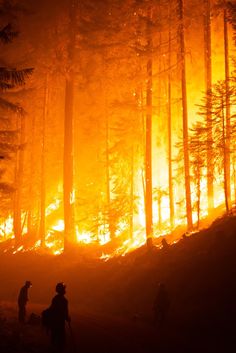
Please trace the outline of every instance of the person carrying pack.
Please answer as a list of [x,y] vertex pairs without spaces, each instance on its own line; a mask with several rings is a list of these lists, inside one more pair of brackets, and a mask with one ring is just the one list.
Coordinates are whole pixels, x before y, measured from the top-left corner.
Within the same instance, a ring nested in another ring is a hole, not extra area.
[[49,333],[51,329],[52,323],[52,316],[51,307],[48,308],[44,310],[43,311],[41,315],[41,321],[42,325],[45,329],[47,333]]
[[68,311],[68,301],[65,297],[66,287],[64,283],[61,282],[56,285],[56,295],[52,300],[51,306],[42,312],[42,324],[50,334],[52,347],[54,352],[63,352],[65,348],[66,341],[65,322],[70,323],[70,319]]

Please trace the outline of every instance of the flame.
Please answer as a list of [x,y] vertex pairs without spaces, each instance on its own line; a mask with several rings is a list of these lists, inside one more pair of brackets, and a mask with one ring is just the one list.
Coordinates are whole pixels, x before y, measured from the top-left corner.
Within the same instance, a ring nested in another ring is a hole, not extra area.
[[94,241],[93,239],[94,237],[92,233],[88,232],[79,232],[78,226],[76,226],[76,232],[77,242],[79,243],[90,244]]
[[47,206],[45,211],[45,215],[48,216],[54,212],[54,211],[58,210],[61,204],[61,200],[57,198],[56,198],[54,202],[53,202]]
[[[133,216],[134,230],[131,238],[129,234],[129,225],[127,221],[123,220],[118,223],[115,232],[115,241],[119,244],[115,250],[103,251],[100,257],[103,261],[107,261],[111,258],[117,256],[124,256],[128,253],[146,244],[145,225],[146,220],[145,213],[144,193],[143,178],[143,169],[137,168],[137,178],[135,188],[135,194],[138,200],[136,205],[137,209]],[[60,255],[63,251],[64,244],[63,235],[64,237],[63,203],[61,195],[63,187],[61,182],[57,188],[57,192],[47,206],[45,212],[46,219],[46,230],[44,246],[44,250],[56,255]],[[193,66],[189,63],[190,55],[186,56],[187,78],[189,77],[188,84],[188,108],[189,127],[195,121],[199,108],[195,105],[199,104],[199,92],[204,91],[205,87],[203,67],[199,71],[199,77],[193,79],[196,75],[196,70],[200,68],[199,59]],[[168,190],[168,166],[166,149],[167,147],[166,138],[163,133],[160,142],[153,147],[153,189],[157,189]],[[113,241],[109,232],[109,225],[103,221],[103,215],[99,215],[99,220],[96,231],[90,231],[77,224],[75,226],[76,241],[79,245],[83,244],[85,245],[92,244],[103,247]],[[154,241],[171,233],[170,224],[170,213],[169,196],[165,192],[161,198],[161,208],[158,204],[157,200],[153,200]],[[224,65],[224,57],[220,42],[223,37],[218,21],[221,19],[217,19],[212,22],[213,27],[212,46],[214,50],[214,55],[212,55],[212,75],[214,83],[220,79],[224,79],[224,73],[222,69]],[[182,182],[174,184],[175,214],[175,226],[186,226],[186,212],[184,202],[184,187]],[[0,222],[0,242],[8,240],[14,239],[14,222],[12,214]],[[201,193],[200,202],[200,219],[204,219],[208,217],[207,200],[207,180],[206,171],[204,169],[200,184]],[[214,207],[221,207],[224,203],[223,176],[218,174],[214,187]],[[41,241],[36,239],[35,244],[29,246],[21,245],[16,248],[10,244],[10,248],[14,255],[19,252],[34,251],[42,251]],[[143,103],[136,91],[130,88],[130,93],[133,98],[137,99],[140,110],[143,109]],[[27,213],[23,210],[22,214],[23,236],[28,233],[26,219]],[[156,109],[153,109],[154,135],[159,127],[156,122],[160,120],[156,113]],[[193,40],[197,41],[191,44],[192,52],[197,51],[199,54],[199,40],[196,35]],[[70,195],[70,204],[74,206],[76,203],[77,190],[75,188]],[[197,193],[194,189],[194,183],[192,183],[192,204],[196,205],[198,201],[197,197]],[[173,106],[173,121],[176,124],[180,114],[177,108]],[[193,222],[197,225],[198,218],[198,214],[195,208],[193,210]],[[168,101],[166,93],[164,93],[162,103],[165,105]],[[163,62],[169,59],[167,54],[162,55]],[[158,105],[154,94],[154,106]],[[177,137],[173,135],[173,147]],[[157,84],[153,78],[154,90]],[[232,115],[236,112],[232,108]],[[234,190],[235,185],[232,184],[232,190]],[[175,239],[173,243],[179,241]],[[215,27],[219,27],[217,31]]]
[[[137,213],[134,217],[134,228],[133,236],[126,238],[129,231],[129,224],[125,221],[119,222],[115,234],[115,238],[119,239],[120,246],[108,253],[102,252],[100,259],[103,261],[107,261],[112,258],[118,256],[123,256],[146,244],[145,225],[145,209],[144,202],[141,202],[142,198],[140,196],[137,209]],[[56,219],[54,223],[47,229],[44,244],[45,249],[54,255],[59,255],[63,253],[64,219]],[[155,200],[153,201],[154,227],[154,240],[165,236],[171,232],[170,227],[169,217],[170,212],[169,207],[169,199],[168,195],[163,195],[161,202],[161,215],[162,229],[158,229],[158,217],[159,213],[158,204]],[[98,228],[98,233],[96,236],[93,232],[85,231],[81,231],[77,224],[75,228],[77,243],[86,245],[91,244],[95,244],[103,246],[112,241],[110,236],[108,224],[101,224]],[[0,237],[1,241],[14,238],[13,221],[13,217],[10,216],[0,224]],[[201,219],[208,217],[207,202],[207,187],[206,176],[203,176],[201,183],[201,206],[200,215]],[[215,186],[215,207],[222,205],[224,202],[224,194],[222,185],[223,178],[219,177]],[[13,254],[30,251],[41,251],[41,241],[37,240],[34,245],[26,247],[22,244],[15,250],[13,245],[11,247]],[[46,216],[52,215],[62,207],[62,202],[59,198],[55,198],[47,207],[45,211]],[[186,221],[184,211],[180,210],[176,218],[175,223],[176,227],[186,225]],[[193,222],[197,223],[197,212],[193,210]],[[198,200],[193,190],[192,197],[193,204]],[[23,212],[22,217],[22,223],[26,215]],[[24,226],[24,234],[28,231]],[[174,239],[173,244],[179,240]]]
[[52,230],[54,230],[60,232],[64,231],[64,220],[58,220],[56,224],[53,226],[52,225]]
[[0,225],[0,239],[5,240],[12,238],[14,238],[13,223],[13,218],[10,216],[8,216],[6,220],[3,221]]

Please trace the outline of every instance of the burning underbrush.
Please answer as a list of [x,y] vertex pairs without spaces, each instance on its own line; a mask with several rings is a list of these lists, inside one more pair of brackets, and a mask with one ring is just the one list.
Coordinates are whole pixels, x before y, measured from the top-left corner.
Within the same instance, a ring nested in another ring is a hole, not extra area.
[[[126,255],[145,245],[147,241],[146,234],[144,205],[140,204],[138,208],[138,212],[134,217],[131,229],[129,221],[122,219],[117,223],[112,235],[110,222],[109,224],[101,214],[94,229],[87,228],[81,223],[75,224],[74,229],[73,241],[72,245],[74,253],[85,254],[92,258],[97,258],[106,261],[112,258]],[[61,255],[64,251],[64,232],[65,226],[63,218],[63,210],[61,198],[56,198],[45,208],[45,224],[42,231],[39,224],[29,227],[27,219],[28,215],[27,212],[22,212],[21,219],[21,229],[20,236],[16,235],[14,218],[11,214],[6,218],[0,220],[0,252],[15,254],[21,252],[35,252],[39,254],[44,254]],[[168,201],[163,207],[155,208],[153,230],[153,242],[154,246],[160,248],[163,246],[162,242],[164,237],[169,244],[173,244],[180,240],[186,231],[186,217],[182,215],[176,218],[174,228],[170,226]],[[224,213],[224,206],[221,202],[214,210],[214,216],[210,218],[204,210],[200,223],[195,218],[195,228],[194,232],[210,225],[213,219],[220,216]]]
[[[128,233],[124,232],[103,244],[99,243],[98,241],[91,239],[89,242],[84,239],[70,245],[70,250],[76,257],[76,253],[80,256],[82,254],[93,259],[95,258],[107,261],[113,258],[121,256],[123,257],[132,252],[146,245],[145,231],[141,229],[135,232],[133,237],[131,239]],[[64,251],[64,235],[63,231],[51,230],[48,234],[43,245],[42,244],[41,240],[31,234],[25,234],[22,238],[21,242],[15,245],[15,239],[11,238],[0,243],[0,252],[12,254],[14,255],[18,253],[29,253],[34,252],[43,255],[61,255]],[[162,248],[166,241],[170,245],[175,243],[182,238],[182,236],[185,232],[185,227],[178,226],[171,234],[166,231],[156,233],[158,234],[153,239],[153,245],[157,248]]]
[[[91,232],[81,231],[76,226],[76,239],[71,246],[71,251],[76,254],[107,261],[115,257],[124,256],[135,251],[146,244],[145,228],[141,226],[137,227],[133,232],[132,237],[127,229],[127,225],[121,224],[114,236],[111,238],[109,232],[98,235]],[[64,251],[64,220],[56,218],[49,214],[49,220],[47,230],[43,240],[39,238],[38,232],[28,232],[26,227],[21,238],[16,244],[13,227],[13,219],[10,217],[3,222],[0,226],[0,251],[4,253],[11,253],[11,254],[35,252],[41,255],[61,255]],[[186,233],[186,226],[184,222],[181,222],[171,231],[168,226],[162,228],[154,227],[153,245],[157,248],[162,248],[167,242],[169,245],[177,243],[181,239],[184,234],[191,235]],[[208,227],[211,223],[211,218],[208,217],[201,220],[200,226],[202,229]],[[222,216],[223,212],[223,206],[219,206],[214,213],[214,218]],[[197,228],[192,233],[198,232]]]

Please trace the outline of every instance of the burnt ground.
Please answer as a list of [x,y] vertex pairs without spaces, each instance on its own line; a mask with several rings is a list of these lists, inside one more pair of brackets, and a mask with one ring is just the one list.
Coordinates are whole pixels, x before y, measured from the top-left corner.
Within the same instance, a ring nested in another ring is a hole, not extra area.
[[[209,228],[191,236],[170,247],[160,250],[155,248],[149,251],[144,247],[123,258],[115,258],[105,263],[88,257],[82,252],[55,257],[27,253],[12,255],[3,252],[0,257],[0,353],[28,352],[48,352],[48,337],[42,332],[40,324],[19,326],[17,322],[16,301],[19,288],[27,278],[34,282],[30,291],[29,314],[33,312],[40,316],[42,309],[48,306],[53,295],[55,283],[59,281],[65,281],[67,285],[67,296],[69,300],[72,320],[72,334],[68,329],[68,352],[74,352],[77,346],[77,352],[86,353],[139,352],[146,353],[161,352],[232,353],[236,351],[236,217],[228,217],[217,221]],[[164,328],[160,330],[152,326],[152,308],[157,289],[158,282],[165,282],[171,301],[168,319]]]

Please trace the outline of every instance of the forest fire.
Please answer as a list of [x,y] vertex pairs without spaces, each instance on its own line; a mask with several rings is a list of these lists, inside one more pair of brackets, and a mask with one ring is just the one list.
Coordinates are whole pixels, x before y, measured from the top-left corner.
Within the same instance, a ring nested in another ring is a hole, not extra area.
[[0,0],[0,280],[0,353],[60,352],[115,353],[139,352],[230,353],[235,345],[236,283],[235,279],[236,257],[236,59],[236,0]]
[[[57,11],[48,4],[48,24],[42,31],[39,17],[32,21],[21,14],[19,20],[22,24],[24,37],[21,43],[9,19],[0,33],[0,39],[5,49],[2,60],[9,63],[9,67],[0,68],[1,90],[0,110],[2,114],[0,134],[1,138],[1,166],[0,200],[2,208],[0,238],[1,244],[14,253],[29,251],[47,252],[58,255],[71,248],[86,247],[103,259],[125,254],[145,244],[159,246],[161,237],[168,235],[170,243],[175,242],[186,232],[194,232],[223,213],[230,214],[236,199],[236,74],[235,61],[231,59],[235,49],[235,3],[204,0],[200,3],[177,1],[121,1],[119,7],[111,1],[98,2],[91,0],[91,6],[82,1],[71,0],[60,4]],[[11,69],[17,46],[23,51],[31,50],[24,68]],[[32,4],[28,7],[36,7],[40,18],[45,9]],[[13,96],[9,101],[7,93]],[[27,87],[24,93],[21,87]]]

